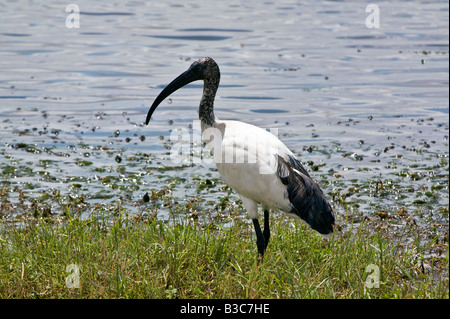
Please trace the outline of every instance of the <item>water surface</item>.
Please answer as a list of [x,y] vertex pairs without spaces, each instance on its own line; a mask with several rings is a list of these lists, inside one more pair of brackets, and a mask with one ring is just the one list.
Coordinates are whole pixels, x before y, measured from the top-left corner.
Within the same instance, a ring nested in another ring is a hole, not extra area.
[[[380,210],[396,211],[408,207],[422,224],[439,223],[448,226],[448,146],[449,84],[448,1],[411,1],[377,2],[380,9],[380,29],[365,26],[367,2],[305,1],[245,1],[210,2],[198,1],[120,1],[98,4],[91,1],[77,1],[80,11],[80,28],[66,28],[65,2],[51,1],[42,4],[19,1],[2,4],[0,10],[0,163],[3,186],[8,187],[9,199],[16,206],[24,193],[29,203],[35,197],[46,203],[41,194],[81,197],[85,205],[104,204],[118,201],[132,213],[157,211],[159,217],[167,219],[171,205],[150,206],[141,200],[146,193],[154,195],[170,186],[173,206],[182,207],[196,196],[203,201],[202,214],[215,214],[217,200],[229,195],[212,164],[173,163],[170,158],[171,143],[169,139],[172,130],[192,128],[197,117],[197,107],[201,93],[201,83],[195,83],[176,93],[159,107],[148,126],[143,125],[149,106],[161,89],[199,57],[211,55],[220,65],[222,76],[216,102],[216,115],[223,119],[235,119],[278,131],[278,135],[302,160],[332,200],[340,217],[366,215],[370,217]],[[51,202],[52,211],[61,212],[57,202]],[[384,185],[385,193],[379,192],[378,183]],[[205,187],[205,178],[212,182]]]

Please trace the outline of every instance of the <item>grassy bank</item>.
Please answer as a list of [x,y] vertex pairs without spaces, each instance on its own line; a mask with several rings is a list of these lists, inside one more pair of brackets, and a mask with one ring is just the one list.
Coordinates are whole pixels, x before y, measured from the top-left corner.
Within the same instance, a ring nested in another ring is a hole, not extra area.
[[[345,231],[340,231],[330,240],[323,240],[301,223],[275,214],[272,218],[272,237],[264,260],[258,263],[252,225],[239,218],[233,220],[232,226],[225,228],[215,225],[206,225],[195,221],[170,224],[154,219],[143,220],[125,215],[127,211],[119,209],[115,217],[92,217],[81,219],[69,216],[56,218],[49,217],[31,218],[15,224],[0,222],[0,298],[448,298],[448,246],[431,241],[424,245],[417,239],[406,244],[402,241],[390,239],[388,230],[375,226],[369,221]],[[73,265],[79,270],[79,287],[74,289],[76,270]],[[379,288],[375,280],[379,269]]]

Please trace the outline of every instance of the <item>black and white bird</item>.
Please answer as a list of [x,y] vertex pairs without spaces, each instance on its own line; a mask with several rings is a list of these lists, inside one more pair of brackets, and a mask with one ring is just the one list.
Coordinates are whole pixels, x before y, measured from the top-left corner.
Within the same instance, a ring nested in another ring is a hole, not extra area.
[[[214,160],[220,173],[226,184],[239,194],[243,205],[253,222],[256,234],[259,255],[263,256],[270,238],[269,215],[269,209],[280,210],[292,217],[297,218],[307,223],[310,227],[326,237],[332,233],[335,219],[333,210],[320,187],[310,176],[296,156],[274,135],[266,130],[253,125],[238,121],[226,120],[220,120],[214,116],[214,102],[220,79],[219,67],[212,58],[206,57],[194,62],[189,68],[170,83],[156,98],[147,115],[146,124],[148,124],[153,113],[159,104],[167,97],[180,88],[194,81],[204,80],[203,94],[200,103],[199,110],[202,132],[202,137],[213,154]],[[264,211],[264,229],[262,232],[258,219],[258,204],[261,204]]]

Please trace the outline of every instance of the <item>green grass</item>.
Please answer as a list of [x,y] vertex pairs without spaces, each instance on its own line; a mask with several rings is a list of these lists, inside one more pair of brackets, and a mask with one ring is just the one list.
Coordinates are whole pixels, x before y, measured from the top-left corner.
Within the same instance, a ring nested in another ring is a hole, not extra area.
[[[119,210],[115,217],[91,217],[84,219],[67,216],[30,218],[14,224],[2,221],[0,225],[0,298],[449,298],[448,271],[448,245],[443,245],[440,254],[434,253],[439,243],[423,245],[419,239],[406,244],[400,240],[393,240],[383,228],[374,228],[370,221],[345,231],[338,231],[332,239],[325,240],[299,222],[276,214],[271,217],[272,235],[264,260],[258,260],[252,224],[236,217],[232,226],[228,228],[193,221],[189,222],[168,223],[155,219],[143,220],[126,215],[126,210]],[[72,264],[80,268],[80,288],[68,288],[65,281],[75,273],[66,272],[67,266]],[[370,282],[374,273],[365,271],[370,264],[379,269],[379,287],[365,287],[366,282]]]

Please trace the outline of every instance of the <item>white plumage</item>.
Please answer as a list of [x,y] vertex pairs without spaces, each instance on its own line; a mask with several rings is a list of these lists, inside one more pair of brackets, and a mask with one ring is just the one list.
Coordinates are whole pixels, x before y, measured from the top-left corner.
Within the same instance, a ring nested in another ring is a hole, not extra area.
[[[286,186],[283,185],[277,174],[277,160],[274,154],[278,154],[287,160],[288,155],[293,156],[292,152],[278,139],[271,133],[261,128],[245,123],[237,121],[224,121],[216,120],[219,125],[223,124],[225,128],[222,141],[219,145],[222,156],[220,163],[215,162],[224,182],[239,194],[246,209],[249,219],[257,218],[257,204],[262,204],[265,209],[274,209],[286,211],[290,210],[291,204],[287,198],[287,193]],[[208,146],[212,144],[215,148],[214,143],[207,143]],[[213,153],[219,151],[212,148]]]

